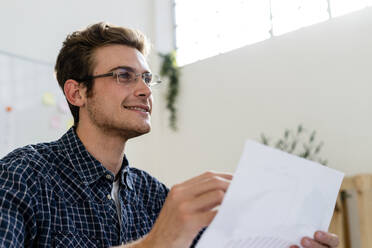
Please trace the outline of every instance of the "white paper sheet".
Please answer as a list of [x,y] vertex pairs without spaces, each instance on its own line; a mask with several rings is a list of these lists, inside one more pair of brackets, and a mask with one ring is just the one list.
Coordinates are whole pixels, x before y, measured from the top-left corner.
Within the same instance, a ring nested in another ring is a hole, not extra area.
[[320,230],[327,231],[332,217],[337,196],[344,174],[319,164],[260,144],[252,141],[247,141],[243,153],[232,181],[217,215],[201,238],[197,246],[199,248],[287,248],[291,245],[295,244],[299,245],[302,237],[307,236],[312,237],[315,231]]

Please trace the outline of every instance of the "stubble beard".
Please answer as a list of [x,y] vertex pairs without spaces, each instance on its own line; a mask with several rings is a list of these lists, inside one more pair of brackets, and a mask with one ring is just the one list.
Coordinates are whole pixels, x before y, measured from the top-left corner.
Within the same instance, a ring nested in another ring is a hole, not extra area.
[[[117,137],[121,137],[126,140],[148,133],[152,129],[150,124],[146,127],[144,126],[142,127],[138,125],[132,124],[128,121],[125,123],[120,123],[112,116],[107,115],[100,107],[100,103],[97,102],[94,96],[93,96],[88,99],[87,106],[87,111],[90,119],[93,124],[97,127],[104,133],[107,135]],[[124,107],[124,104],[120,105]]]

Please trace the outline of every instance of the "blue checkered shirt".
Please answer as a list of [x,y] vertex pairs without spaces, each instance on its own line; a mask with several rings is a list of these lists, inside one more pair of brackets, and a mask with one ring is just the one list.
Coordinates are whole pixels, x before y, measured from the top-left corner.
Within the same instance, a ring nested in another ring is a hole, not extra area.
[[[168,192],[168,188],[146,172],[129,166],[125,156],[119,175],[119,198],[121,209],[121,226],[119,221],[115,203],[110,195],[113,187],[114,175],[88,152],[76,134],[72,127],[62,138],[54,142],[31,145],[17,149],[0,160],[0,247],[108,247],[130,242],[139,239],[150,231],[162,207]],[[191,246],[195,245],[201,234],[201,232]]]

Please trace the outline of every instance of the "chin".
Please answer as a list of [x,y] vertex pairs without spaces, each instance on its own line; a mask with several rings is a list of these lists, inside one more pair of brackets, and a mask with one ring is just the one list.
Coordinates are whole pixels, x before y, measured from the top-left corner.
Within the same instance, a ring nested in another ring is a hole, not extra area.
[[120,133],[128,139],[133,138],[149,133],[151,130],[151,125],[142,125],[144,126],[133,128],[128,129],[130,128],[122,129]]
[[145,127],[144,127],[139,130],[138,129],[138,133],[142,134],[141,135],[149,133],[151,130],[151,126],[149,125]]

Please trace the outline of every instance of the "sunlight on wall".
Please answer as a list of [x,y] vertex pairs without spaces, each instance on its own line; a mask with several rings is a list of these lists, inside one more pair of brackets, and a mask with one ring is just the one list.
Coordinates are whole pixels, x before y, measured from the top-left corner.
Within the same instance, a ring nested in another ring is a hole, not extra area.
[[325,21],[333,17],[337,17],[372,5],[372,0],[232,0],[228,1],[220,0],[205,0],[201,1],[195,0],[175,0],[175,20],[176,42],[179,65],[184,65],[241,47],[261,41],[279,35],[296,30],[302,27]]

